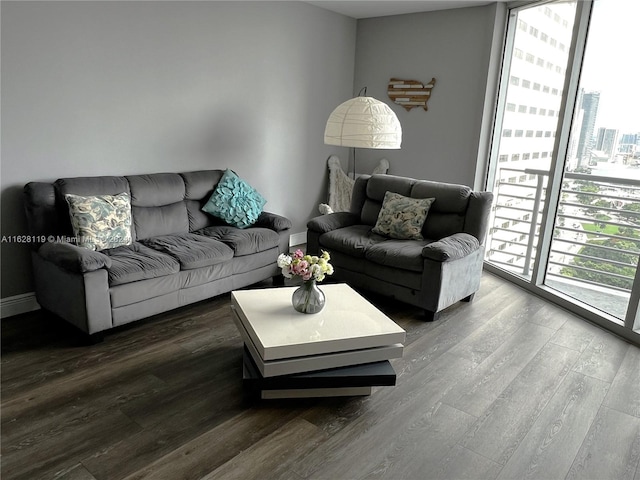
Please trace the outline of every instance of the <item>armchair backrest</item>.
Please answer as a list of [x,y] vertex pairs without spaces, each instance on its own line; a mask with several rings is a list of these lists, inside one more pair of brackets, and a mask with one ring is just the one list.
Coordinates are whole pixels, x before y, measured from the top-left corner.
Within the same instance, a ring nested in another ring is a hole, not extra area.
[[391,191],[411,198],[436,198],[431,206],[422,231],[424,238],[438,240],[453,234],[462,232],[471,234],[483,242],[486,234],[489,213],[493,196],[490,192],[475,192],[469,186],[408,178],[391,175],[363,175],[355,181],[350,212],[360,215],[361,223],[369,225],[375,225],[386,192]]

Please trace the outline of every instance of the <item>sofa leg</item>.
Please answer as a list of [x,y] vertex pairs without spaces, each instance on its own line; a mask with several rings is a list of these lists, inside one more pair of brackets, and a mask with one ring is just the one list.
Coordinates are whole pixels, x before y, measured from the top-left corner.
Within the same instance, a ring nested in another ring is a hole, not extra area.
[[281,274],[279,274],[272,277],[272,282],[274,286],[284,286],[284,276]]
[[87,346],[99,344],[103,342],[104,340],[104,332],[96,332],[98,333],[90,334],[85,334],[85,340],[84,338],[85,343]]
[[439,315],[439,312],[432,312],[428,310],[425,310],[425,318],[427,322],[431,322],[436,321]]
[[472,294],[462,299],[463,302],[471,302],[473,299],[475,295],[475,293]]

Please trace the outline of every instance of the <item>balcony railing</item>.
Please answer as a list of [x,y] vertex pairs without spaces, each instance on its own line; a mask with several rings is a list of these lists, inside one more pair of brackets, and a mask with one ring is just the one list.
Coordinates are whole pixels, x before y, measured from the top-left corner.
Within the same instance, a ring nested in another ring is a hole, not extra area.
[[[595,290],[605,296],[623,296],[628,302],[640,253],[640,180],[566,172],[563,181],[546,272],[545,283],[560,289],[569,289],[572,295],[589,299]],[[499,171],[494,192],[496,198],[492,212],[492,227],[488,236],[486,260],[519,276],[529,278],[537,255],[541,220],[547,197],[548,172],[543,170],[503,168]],[[614,314],[620,318],[625,318],[620,306]]]

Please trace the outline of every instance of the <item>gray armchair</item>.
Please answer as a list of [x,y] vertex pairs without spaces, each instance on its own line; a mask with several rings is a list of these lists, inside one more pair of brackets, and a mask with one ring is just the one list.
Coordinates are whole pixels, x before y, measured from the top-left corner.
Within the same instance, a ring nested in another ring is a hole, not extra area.
[[[354,187],[350,211],[334,213],[314,218],[307,223],[307,251],[313,253],[325,250],[330,253],[335,272],[333,278],[344,281],[352,286],[395,298],[403,302],[423,308],[429,320],[434,320],[439,312],[459,301],[470,301],[480,285],[484,252],[484,242],[493,195],[489,192],[476,192],[465,186],[387,175],[359,176]],[[423,240],[409,240],[390,238],[373,232],[387,190],[410,198],[436,198],[430,208],[422,229]]]

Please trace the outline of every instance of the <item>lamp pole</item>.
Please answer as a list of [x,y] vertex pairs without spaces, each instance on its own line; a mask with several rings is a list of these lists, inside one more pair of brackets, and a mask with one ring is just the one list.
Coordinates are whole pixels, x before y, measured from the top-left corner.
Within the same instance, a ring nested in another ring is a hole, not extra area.
[[356,176],[356,149],[357,148],[353,147],[353,178],[355,182]]

